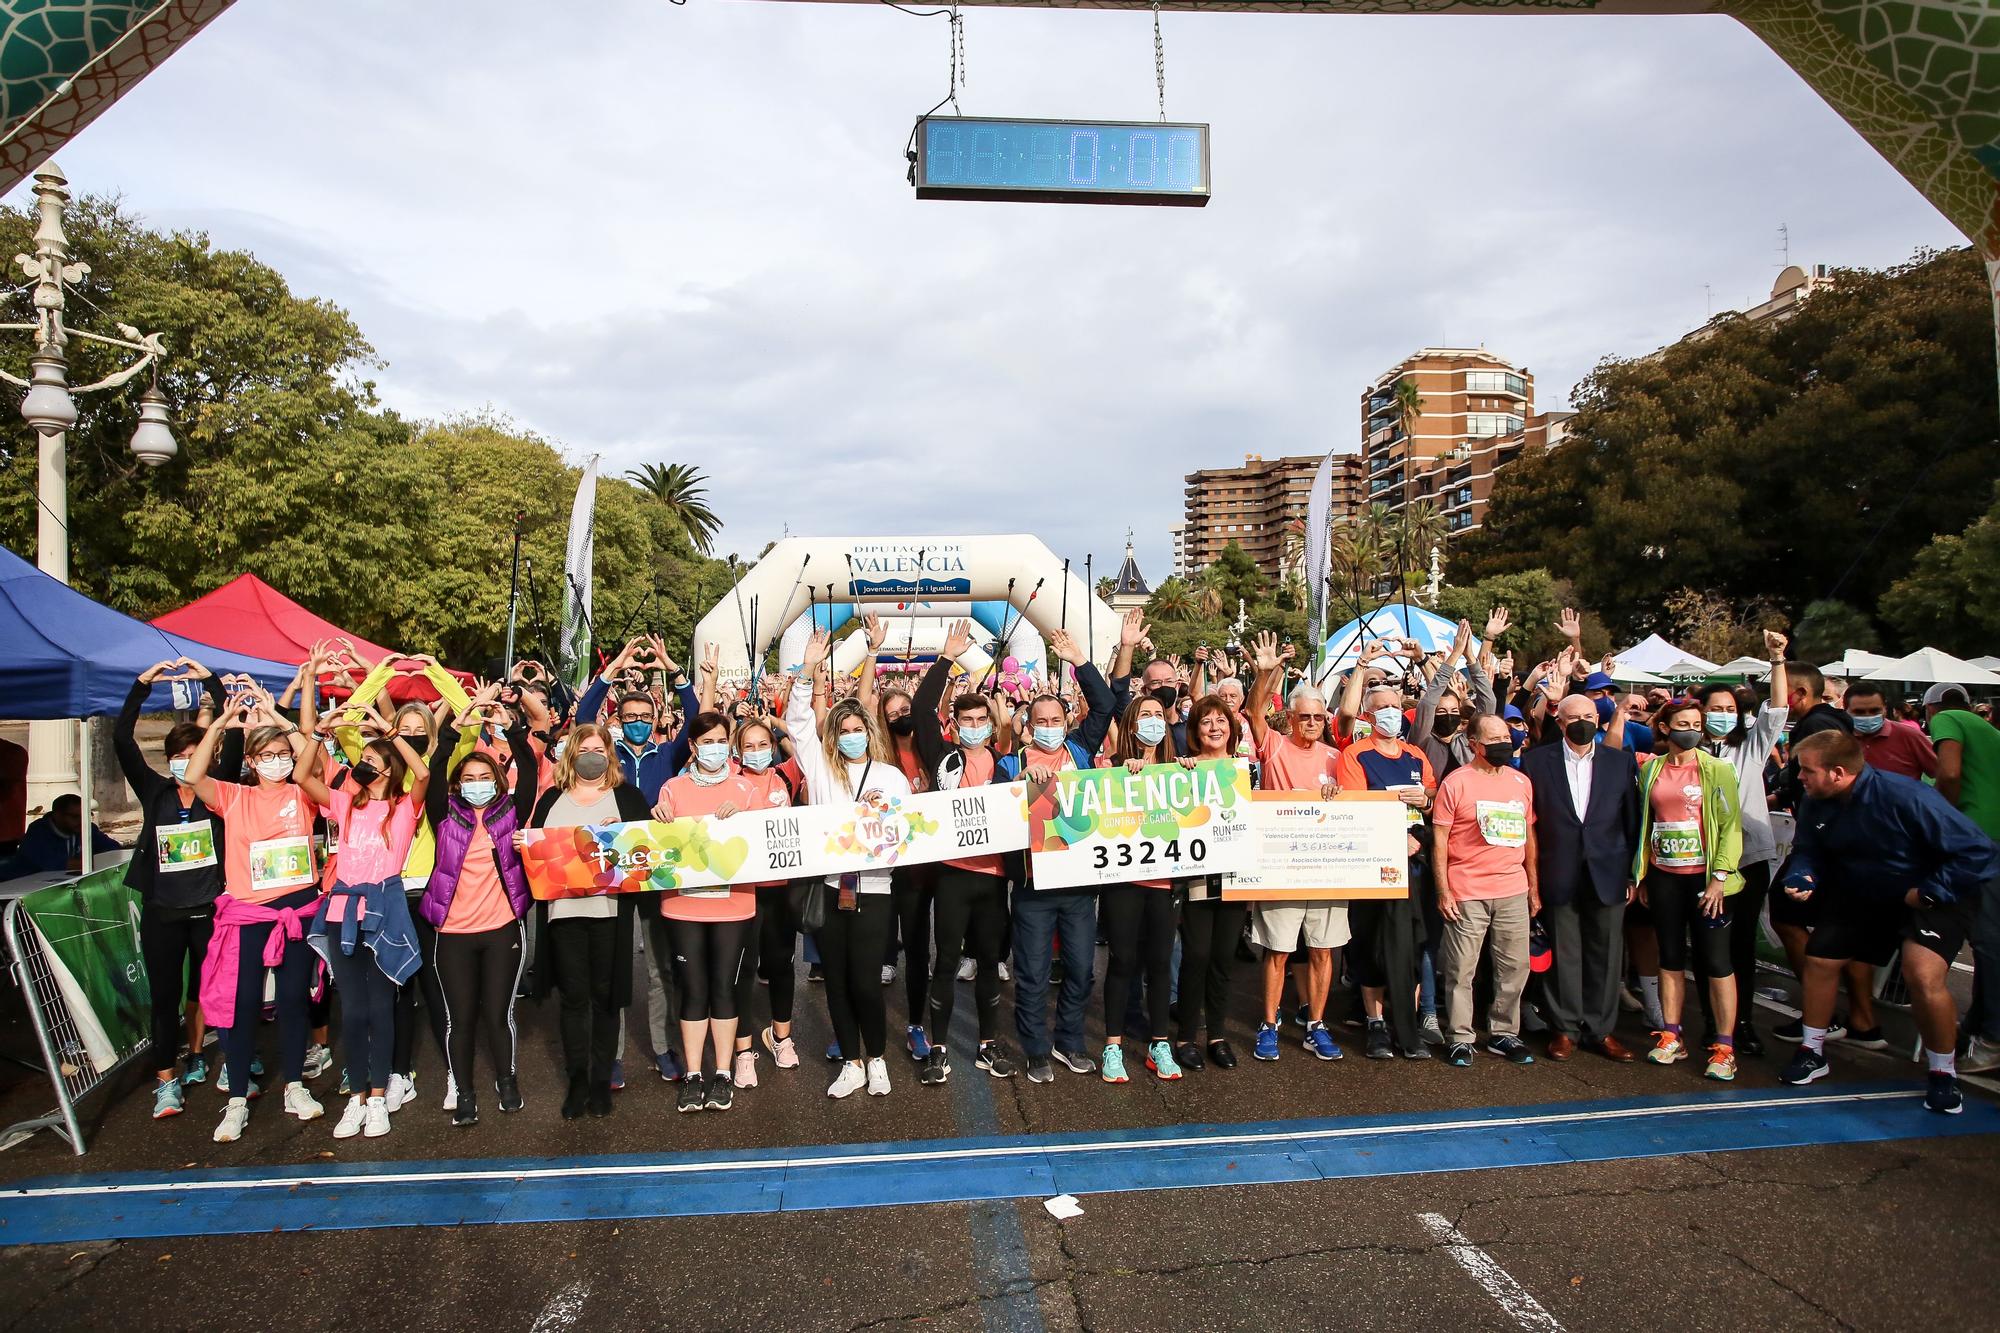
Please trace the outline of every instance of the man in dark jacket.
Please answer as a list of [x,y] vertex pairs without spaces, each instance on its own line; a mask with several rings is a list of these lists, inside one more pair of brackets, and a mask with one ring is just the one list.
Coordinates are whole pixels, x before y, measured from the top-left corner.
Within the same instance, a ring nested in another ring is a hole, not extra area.
[[1805,796],[1798,809],[1794,850],[1781,887],[1793,899],[1819,900],[1820,918],[1808,944],[1803,986],[1801,1047],[1779,1079],[1801,1085],[1825,1076],[1829,1068],[1823,1050],[1841,970],[1852,959],[1882,966],[1900,951],[1902,971],[1930,1066],[1926,1108],[1953,1115],[1963,1109],[1954,1069],[1958,1013],[1947,986],[1950,964],[1969,938],[1979,896],[2000,866],[2000,851],[1982,830],[1935,790],[1911,779],[1867,767],[1859,741],[1844,731],[1829,728],[1800,742],[1794,751]]
[[1556,706],[1562,741],[1528,750],[1520,764],[1533,786],[1537,828],[1539,881],[1543,918],[1555,953],[1553,982],[1541,988],[1542,1009],[1553,1030],[1547,1053],[1558,1062],[1570,1058],[1579,1043],[1615,1061],[1630,1062],[1634,1056],[1613,1035],[1623,971],[1622,927],[1625,910],[1633,895],[1631,875],[1640,821],[1636,766],[1629,750],[1604,747],[1597,739],[1595,702],[1583,695],[1569,695]]

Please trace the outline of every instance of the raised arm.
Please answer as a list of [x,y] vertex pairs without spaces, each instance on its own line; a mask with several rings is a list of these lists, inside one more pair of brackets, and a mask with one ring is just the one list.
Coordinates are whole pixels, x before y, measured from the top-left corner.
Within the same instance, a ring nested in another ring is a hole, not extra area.
[[805,648],[801,671],[788,699],[784,717],[786,728],[794,743],[794,757],[798,763],[809,795],[815,802],[831,799],[836,789],[825,755],[819,743],[819,725],[814,706],[820,667],[829,652],[830,637],[825,630],[815,629]]
[[878,705],[877,682],[878,657],[886,638],[886,627],[879,616],[872,613],[863,618],[866,650],[862,662],[855,696],[870,714],[874,713]]
[[1267,717],[1268,707],[1283,669],[1276,633],[1264,630],[1255,637],[1252,646],[1255,675],[1246,704],[1252,736],[1256,747],[1260,752],[1270,731]]

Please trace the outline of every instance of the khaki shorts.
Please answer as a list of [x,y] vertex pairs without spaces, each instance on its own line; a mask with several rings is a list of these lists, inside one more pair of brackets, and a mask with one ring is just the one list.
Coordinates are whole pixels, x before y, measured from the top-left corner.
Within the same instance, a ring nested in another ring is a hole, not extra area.
[[1345,945],[1350,939],[1347,906],[1343,903],[1308,902],[1302,903],[1255,903],[1251,919],[1251,940],[1266,952],[1291,953],[1299,949],[1302,935],[1305,948],[1328,949]]

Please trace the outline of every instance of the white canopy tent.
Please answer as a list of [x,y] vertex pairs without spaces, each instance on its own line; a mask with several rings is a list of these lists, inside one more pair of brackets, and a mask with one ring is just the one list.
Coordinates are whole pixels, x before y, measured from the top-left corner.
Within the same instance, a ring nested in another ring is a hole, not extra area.
[[1648,672],[1659,677],[1674,678],[1704,675],[1717,670],[1717,664],[1677,647],[1657,634],[1653,634],[1632,647],[1616,654],[1618,665],[1623,669]]
[[1968,660],[1971,665],[1994,671],[2000,672],[2000,656],[1989,655]]
[[1721,677],[1741,677],[1747,679],[1763,679],[1771,675],[1771,666],[1769,662],[1753,656],[1745,655],[1718,666],[1712,674]]
[[1849,678],[1861,677],[1896,660],[1887,655],[1851,648],[1844,651],[1838,660],[1825,664],[1820,668],[1825,674]]
[[2000,689],[2000,674],[1955,657],[1935,648],[1925,647],[1903,657],[1891,661],[1862,677],[1866,680],[1897,683],[1947,683]]

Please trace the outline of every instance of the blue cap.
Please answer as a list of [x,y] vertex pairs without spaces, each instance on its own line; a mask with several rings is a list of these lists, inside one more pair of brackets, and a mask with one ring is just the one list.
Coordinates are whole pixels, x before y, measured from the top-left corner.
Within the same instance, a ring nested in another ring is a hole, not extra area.
[[1525,721],[1524,715],[1517,706],[1509,704],[1504,708],[1503,713],[1505,720],[1512,721]]
[[1607,690],[1615,688],[1615,683],[1609,675],[1601,671],[1597,671],[1590,674],[1584,681],[1584,690]]

